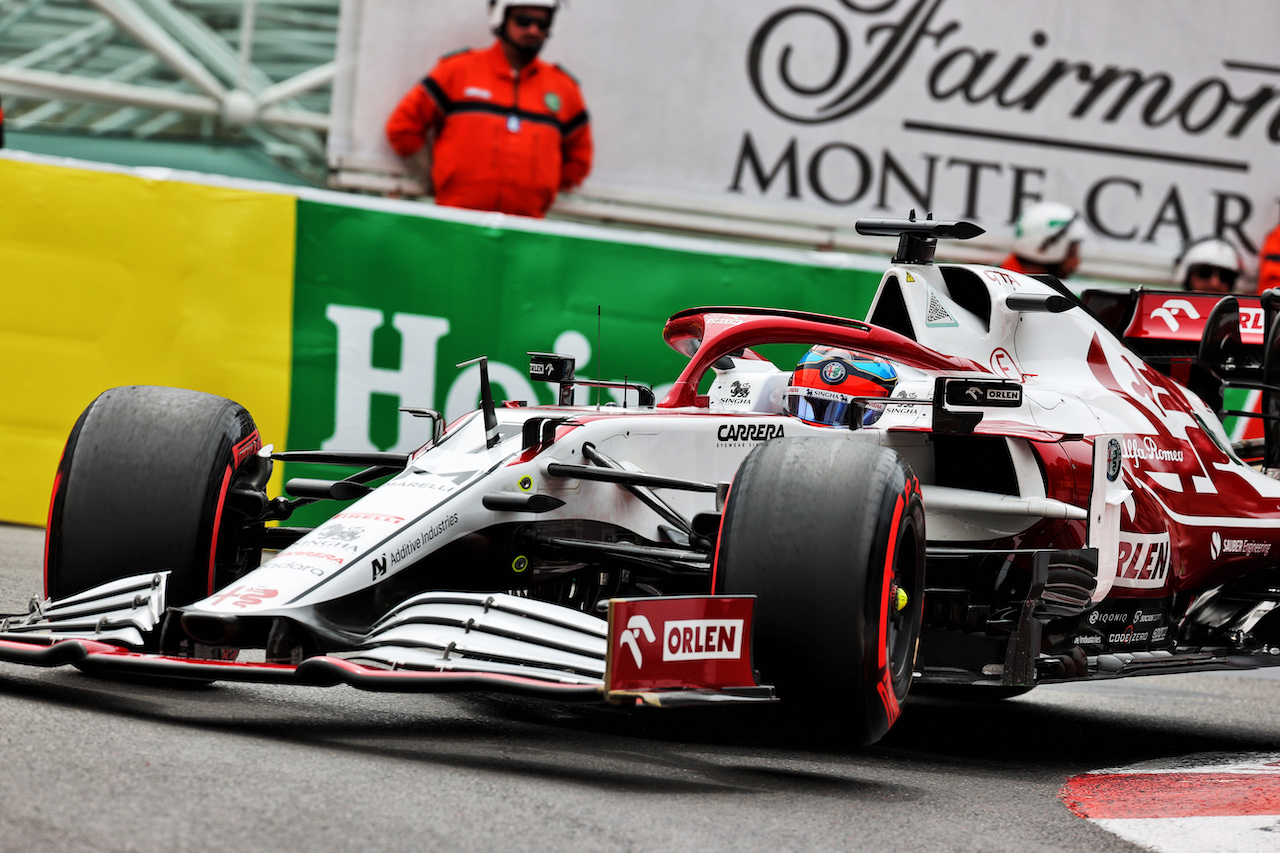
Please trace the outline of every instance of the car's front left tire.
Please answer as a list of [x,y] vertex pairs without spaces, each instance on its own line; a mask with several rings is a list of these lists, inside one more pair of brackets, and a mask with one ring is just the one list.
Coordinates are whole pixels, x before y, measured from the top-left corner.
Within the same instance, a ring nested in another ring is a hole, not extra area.
[[863,745],[881,739],[897,718],[910,686],[922,619],[925,545],[924,512],[918,479],[896,452],[869,442],[832,438],[775,439],[754,450],[742,465],[732,485],[724,513],[715,569],[717,592],[757,594],[752,657],[763,681],[775,685],[781,703],[836,725],[845,738]]

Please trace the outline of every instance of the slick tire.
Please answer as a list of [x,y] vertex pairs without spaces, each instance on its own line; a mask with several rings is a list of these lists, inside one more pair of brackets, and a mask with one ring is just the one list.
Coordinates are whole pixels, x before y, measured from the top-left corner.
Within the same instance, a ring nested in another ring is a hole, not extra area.
[[254,455],[261,446],[254,420],[242,406],[224,398],[189,390],[152,386],[128,386],[106,390],[89,405],[73,427],[57,470],[47,527],[45,591],[50,598],[59,599],[110,581],[146,572],[170,571],[166,603],[178,607],[209,596],[216,586],[254,565],[259,554],[239,547],[237,534],[245,516],[226,511],[230,491],[264,463]]
[[753,451],[743,463],[731,487],[721,529],[714,579],[718,593],[755,593],[753,660],[763,682],[774,685],[780,702],[807,718],[827,723],[844,739],[864,745],[880,740],[896,720],[910,688],[921,625],[925,550],[925,519],[919,483],[908,464],[891,450],[860,440],[807,438],[772,440]]

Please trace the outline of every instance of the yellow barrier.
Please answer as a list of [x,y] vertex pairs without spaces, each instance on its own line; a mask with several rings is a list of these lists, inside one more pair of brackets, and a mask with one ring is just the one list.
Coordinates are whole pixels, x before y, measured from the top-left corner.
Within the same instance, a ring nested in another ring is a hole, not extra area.
[[151,384],[192,388],[233,398],[250,409],[265,436],[286,436],[288,420],[296,202],[294,196],[147,179],[142,176],[0,159],[0,459],[0,520],[44,525],[50,486],[66,436],[81,411],[99,392],[116,385]]

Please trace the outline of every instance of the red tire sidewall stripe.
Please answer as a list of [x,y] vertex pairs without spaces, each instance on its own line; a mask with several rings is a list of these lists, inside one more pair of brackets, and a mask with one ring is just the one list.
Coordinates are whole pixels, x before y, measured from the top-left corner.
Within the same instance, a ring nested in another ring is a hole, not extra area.
[[214,592],[217,546],[225,500],[234,469],[232,465],[228,465],[225,470],[215,511],[209,550],[207,585],[206,595],[210,595]]
[[907,496],[905,491],[898,495],[894,510],[890,534],[887,538],[887,544],[884,564],[882,568],[882,581],[880,595],[877,653],[878,675],[877,691],[885,710],[889,725],[893,724],[901,711],[892,682],[892,675],[888,655],[888,626],[890,606],[889,596],[894,574],[892,568]]
[[259,451],[262,446],[259,430],[255,429],[231,448],[231,461],[225,469],[219,492],[213,521],[209,552],[206,591],[206,595],[212,595],[215,590],[217,548],[225,500],[233,474],[251,456]]
[[731,480],[726,493],[724,508],[722,512],[721,521],[717,535],[715,551],[713,558],[710,590],[712,595],[719,594],[718,584],[718,572],[724,529],[724,517],[727,512],[729,501],[729,496],[731,495],[734,481],[736,481],[736,473],[735,477]]
[[58,499],[59,488],[62,480],[62,461],[60,460],[58,469],[55,474],[46,521],[46,531],[44,547],[44,564],[43,579],[44,593],[46,598],[50,597],[49,582],[49,566],[50,544],[55,506]]

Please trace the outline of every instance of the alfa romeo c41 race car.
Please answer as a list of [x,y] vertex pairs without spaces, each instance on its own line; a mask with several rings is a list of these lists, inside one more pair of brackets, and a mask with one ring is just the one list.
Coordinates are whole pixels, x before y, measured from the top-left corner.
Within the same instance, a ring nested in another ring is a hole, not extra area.
[[[937,239],[974,237],[974,224],[909,220],[860,220],[859,232],[899,239],[865,322],[793,311],[742,307],[689,309],[668,319],[664,340],[690,360],[661,402],[645,387],[575,378],[571,358],[532,353],[530,377],[558,386],[560,405],[496,404],[483,378],[481,408],[447,425],[431,410],[434,438],[414,453],[276,451],[263,446],[249,413],[229,400],[175,388],[125,387],[103,392],[75,423],[56,475],[47,530],[45,596],[0,625],[0,660],[37,665],[72,665],[95,675],[350,686],[383,691],[503,691],[566,701],[667,706],[775,702],[832,719],[855,741],[874,742],[896,721],[913,681],[939,691],[1005,697],[1051,682],[1280,664],[1280,578],[1272,552],[1280,542],[1280,484],[1238,458],[1213,407],[1138,356],[1055,279],[932,261]],[[1276,322],[1262,343],[1241,341],[1239,303],[1226,297],[1209,310],[1189,359],[1213,381],[1264,388],[1264,413],[1274,413]],[[343,480],[290,480],[275,500],[264,491],[275,460],[352,466]],[[280,526],[299,505],[327,499],[355,500],[314,530]],[[624,406],[574,406],[574,386],[605,384],[623,392]],[[774,343],[812,347],[793,372],[756,352]],[[1274,418],[1267,420],[1266,465],[1278,468]]]

